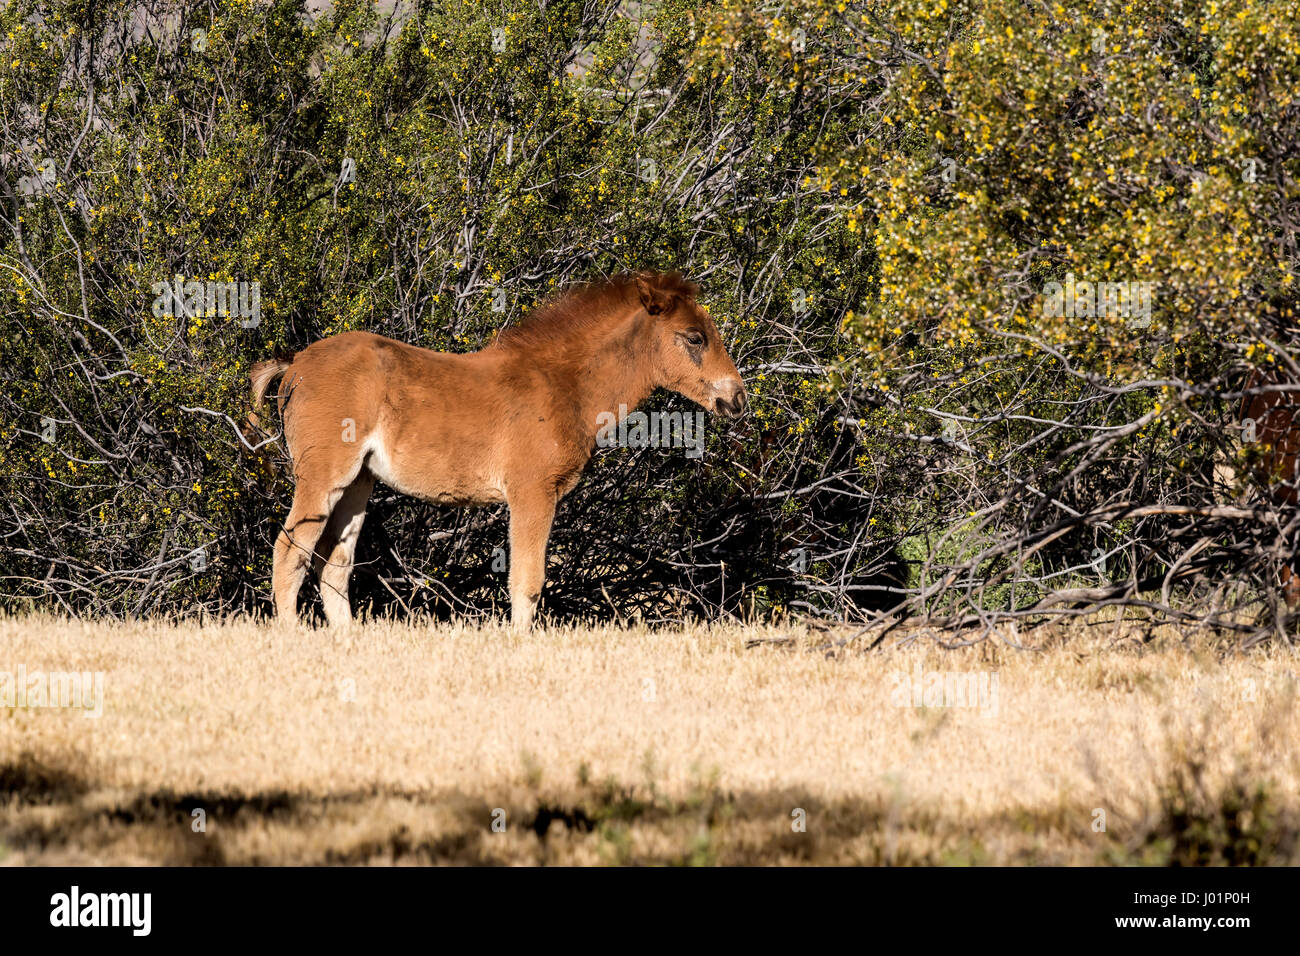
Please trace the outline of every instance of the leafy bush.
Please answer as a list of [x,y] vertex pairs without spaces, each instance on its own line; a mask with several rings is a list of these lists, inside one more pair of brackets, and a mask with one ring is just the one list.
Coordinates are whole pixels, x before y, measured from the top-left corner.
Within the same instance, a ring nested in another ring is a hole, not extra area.
[[[695,67],[700,28],[685,4],[663,4],[639,22],[612,4],[558,3],[503,15],[475,2],[442,3],[384,19],[372,4],[344,2],[317,19],[292,2],[91,5],[26,0],[0,13],[11,51],[0,65],[7,201],[0,241],[0,331],[6,348],[2,477],[12,504],[3,521],[5,600],[116,614],[265,607],[271,544],[292,492],[285,476],[269,482],[259,456],[274,464],[279,449],[240,436],[248,409],[247,372],[254,361],[359,327],[439,350],[472,351],[568,283],[628,269],[675,268],[696,279],[753,391],[754,418],[732,430],[711,419],[703,461],[656,449],[604,451],[557,521],[548,605],[560,613],[664,615],[775,612],[797,601],[831,614],[869,573],[873,547],[855,537],[870,496],[839,490],[861,473],[842,424],[845,403],[817,388],[835,355],[838,320],[865,288],[861,234],[844,229],[810,183],[817,116],[843,113],[830,97],[816,103],[768,80],[787,68],[756,48],[738,55],[727,74]],[[379,607],[478,613],[504,598],[504,511],[446,512],[379,492],[362,541],[356,594]],[[156,283],[258,282],[260,316],[155,314]],[[812,590],[802,585],[789,551],[808,546],[829,577]]]
[[[265,608],[271,544],[291,489],[264,469],[280,452],[244,429],[252,362],[357,327],[436,349],[472,351],[569,283],[634,268],[679,269],[698,282],[751,391],[753,416],[738,426],[711,420],[703,461],[655,449],[603,451],[558,517],[546,606],[563,614],[645,616],[922,611],[962,625],[1010,614],[1036,619],[1123,602],[1153,616],[1202,620],[1259,636],[1287,622],[1222,609],[1277,606],[1275,585],[1300,528],[1286,494],[1261,494],[1261,451],[1240,439],[1242,395],[1300,390],[1294,354],[1299,33],[1283,3],[1024,5],[957,0],[934,7],[801,0],[785,5],[579,2],[500,8],[463,0],[381,9],[356,0],[312,16],[302,3],[13,1],[1,12],[0,105],[0,339],[4,344],[0,476],[9,506],[0,517],[2,603],[120,614]],[[505,511],[446,512],[379,492],[363,535],[355,595],[379,609],[483,614],[504,598]],[[258,282],[259,316],[154,314],[162,282]],[[1054,308],[1076,280],[1112,286],[1096,309]]]

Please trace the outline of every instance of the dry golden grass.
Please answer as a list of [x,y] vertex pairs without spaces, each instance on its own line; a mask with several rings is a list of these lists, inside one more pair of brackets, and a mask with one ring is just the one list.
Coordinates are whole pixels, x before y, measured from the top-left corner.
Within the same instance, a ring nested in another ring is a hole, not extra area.
[[[104,671],[103,717],[91,720],[69,709],[0,708],[0,861],[7,863],[780,863],[904,863],[1295,862],[1300,783],[1295,656],[1276,646],[1236,655],[1217,643],[1167,636],[1145,646],[1110,627],[1058,631],[1029,650],[1004,632],[977,646],[947,651],[924,631],[870,653],[853,645],[826,650],[827,635],[795,628],[700,627],[683,631],[553,627],[520,636],[500,628],[372,623],[344,633],[279,628],[262,624],[120,624],[0,618],[0,671]],[[930,670],[996,677],[996,707],[899,705],[895,675]],[[193,832],[196,809],[206,816],[206,832]]]

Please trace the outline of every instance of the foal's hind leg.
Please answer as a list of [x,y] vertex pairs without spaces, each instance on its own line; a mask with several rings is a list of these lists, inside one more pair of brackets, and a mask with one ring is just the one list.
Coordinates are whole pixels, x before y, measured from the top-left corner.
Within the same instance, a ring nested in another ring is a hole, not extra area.
[[300,482],[296,489],[290,513],[277,539],[274,550],[272,587],[277,616],[282,620],[292,622],[297,620],[297,600],[300,588],[334,507],[342,496],[345,489]]
[[332,511],[326,530],[317,546],[314,567],[318,577],[325,615],[331,627],[345,625],[352,621],[349,598],[349,583],[354,565],[355,550],[365,515],[365,510],[376,479],[364,470],[344,492]]

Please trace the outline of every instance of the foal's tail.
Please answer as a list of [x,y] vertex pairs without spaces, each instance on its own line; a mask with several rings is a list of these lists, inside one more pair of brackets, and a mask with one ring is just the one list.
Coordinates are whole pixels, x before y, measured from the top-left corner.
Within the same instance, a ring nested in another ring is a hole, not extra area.
[[[248,416],[244,435],[251,445],[259,444],[259,436],[267,435],[258,412],[263,408],[268,390],[273,382],[282,376],[292,363],[295,355],[291,354],[280,356],[254,364],[250,372],[252,408]],[[261,454],[259,460],[268,477],[274,479],[276,469],[271,459]]]
[[257,411],[262,408],[268,390],[272,382],[281,377],[291,364],[294,356],[292,354],[285,357],[280,356],[254,364],[250,372],[252,407],[252,411],[249,416],[249,425],[255,429],[261,429],[261,423]]

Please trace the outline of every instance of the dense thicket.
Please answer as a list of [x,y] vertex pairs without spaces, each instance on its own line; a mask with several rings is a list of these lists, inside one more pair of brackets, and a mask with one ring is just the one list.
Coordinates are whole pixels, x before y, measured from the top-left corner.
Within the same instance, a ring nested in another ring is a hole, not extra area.
[[[800,611],[854,617],[891,606],[970,621],[1118,603],[1257,630],[1300,529],[1293,508],[1251,467],[1268,449],[1244,438],[1239,407],[1254,367],[1274,372],[1255,387],[1291,394],[1295,295],[1300,35],[1284,3],[878,5],[807,1],[778,5],[596,2],[367,4],[345,2],[311,15],[302,3],[12,1],[0,15],[0,377],[0,602],[112,614],[265,608],[271,543],[291,490],[241,438],[251,363],[340,330],[364,328],[437,349],[474,350],[565,284],[633,268],[679,269],[698,282],[749,385],[755,414],[737,425],[710,418],[704,458],[659,448],[603,450],[558,516],[545,607],[555,613],[663,617]],[[504,600],[505,511],[457,512],[416,504],[381,489],[361,543],[354,595],[381,610],[485,613]],[[156,308],[162,283],[257,282],[256,315]]]

